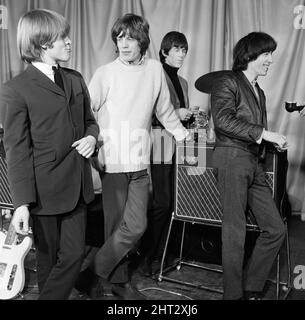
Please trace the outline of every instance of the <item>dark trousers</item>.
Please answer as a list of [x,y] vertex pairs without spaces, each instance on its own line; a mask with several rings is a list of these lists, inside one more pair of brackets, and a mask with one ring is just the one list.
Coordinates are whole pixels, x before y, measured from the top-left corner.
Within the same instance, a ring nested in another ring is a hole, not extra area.
[[[273,199],[271,191],[266,182],[265,178],[265,174],[257,156],[241,149],[228,147],[217,147],[214,152],[213,158],[214,166],[218,168],[218,178],[219,188],[223,209],[222,232],[222,259],[223,271],[224,299],[237,299],[243,296],[243,290],[250,291],[262,291],[275,259],[285,237],[285,230],[284,225]],[[251,256],[248,261],[246,268],[243,270],[245,236],[246,236],[246,217],[245,215],[247,204],[252,211],[255,217],[261,232],[258,237]]]
[[36,249],[37,267],[37,276],[40,295],[39,300],[61,300],[68,299],[80,271],[81,266],[84,254],[85,244],[86,210],[86,205],[80,202],[75,209],[69,213],[46,216],[32,215],[33,227],[33,232]]
[[128,261],[124,258],[134,248],[145,231],[147,224],[147,210],[149,187],[149,178],[146,170],[141,171],[126,173],[105,173],[102,178],[103,196],[103,203],[105,230],[105,244],[100,248],[95,257],[94,264],[95,273],[101,277],[109,280],[114,283],[123,283],[129,281],[128,272]]
[[155,258],[160,258],[162,255],[166,237],[166,233],[168,229],[171,216],[173,209],[173,190],[174,168],[174,164],[151,164],[152,194],[152,205],[148,212],[148,226],[143,241],[144,253],[148,259],[152,260]]

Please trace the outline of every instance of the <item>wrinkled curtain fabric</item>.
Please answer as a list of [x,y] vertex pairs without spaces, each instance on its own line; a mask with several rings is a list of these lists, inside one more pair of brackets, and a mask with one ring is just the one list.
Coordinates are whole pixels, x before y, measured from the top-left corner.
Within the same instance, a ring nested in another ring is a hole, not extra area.
[[65,16],[71,24],[71,36],[73,48],[73,57],[66,66],[73,68],[81,72],[88,83],[97,67],[116,58],[115,48],[110,35],[111,28],[117,18],[129,12],[145,16],[150,25],[151,44],[148,53],[150,57],[157,59],[161,40],[165,33],[175,30],[185,33],[189,42],[189,50],[185,63],[180,72],[189,82],[190,105],[199,105],[204,108],[209,108],[209,96],[196,90],[194,84],[197,78],[208,72],[231,68],[232,60],[232,50],[236,42],[243,36],[252,31],[263,31],[272,35],[278,41],[278,48],[273,56],[274,62],[267,77],[258,79],[267,96],[267,106],[270,129],[287,135],[289,143],[289,163],[287,187],[293,211],[305,213],[305,124],[305,119],[301,118],[298,113],[287,113],[284,108],[285,101],[295,101],[299,104],[305,104],[305,0],[0,0],[0,81],[3,83],[23,70],[24,66],[19,60],[16,44],[16,30],[19,17],[26,11],[37,8],[44,8],[54,10]]

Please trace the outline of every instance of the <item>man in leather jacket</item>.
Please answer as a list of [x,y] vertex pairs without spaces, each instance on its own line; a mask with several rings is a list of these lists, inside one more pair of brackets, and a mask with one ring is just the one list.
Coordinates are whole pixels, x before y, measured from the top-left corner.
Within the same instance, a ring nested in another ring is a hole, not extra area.
[[[222,232],[222,256],[224,291],[223,299],[261,299],[264,286],[275,258],[282,244],[284,237],[284,225],[272,197],[271,191],[266,182],[261,160],[265,142],[267,141],[273,144],[281,151],[287,148],[286,137],[278,133],[268,131],[264,91],[257,84],[257,77],[266,75],[272,62],[272,54],[277,45],[275,41],[270,35],[260,32],[252,32],[238,41],[233,52],[233,66],[232,71],[225,71],[214,84],[211,97],[211,110],[215,126],[216,140],[216,145],[213,157],[214,164],[218,171],[218,183],[223,209]],[[246,233],[246,210],[247,206],[252,210],[261,231],[257,239],[255,246],[244,270],[243,271],[245,237]]]

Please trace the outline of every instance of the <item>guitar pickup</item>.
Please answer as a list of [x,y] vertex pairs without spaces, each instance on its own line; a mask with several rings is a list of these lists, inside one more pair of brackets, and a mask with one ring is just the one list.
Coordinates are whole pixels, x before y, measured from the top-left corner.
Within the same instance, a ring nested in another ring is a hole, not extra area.
[[7,286],[7,290],[12,290],[13,285],[17,269],[17,264],[14,264],[12,268],[11,275],[10,273],[10,278]]

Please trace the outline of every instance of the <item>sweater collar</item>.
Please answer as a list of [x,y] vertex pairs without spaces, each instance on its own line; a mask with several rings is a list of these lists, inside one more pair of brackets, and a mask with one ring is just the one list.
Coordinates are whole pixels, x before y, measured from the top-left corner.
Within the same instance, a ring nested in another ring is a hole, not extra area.
[[118,58],[123,64],[129,66],[138,65],[142,65],[144,63],[145,59],[145,55],[143,55],[139,61],[139,62],[135,64],[131,63],[129,63],[125,61],[119,57]]
[[179,68],[173,67],[164,62],[163,65],[164,70],[167,72],[170,77],[174,76],[178,76],[177,75]]

